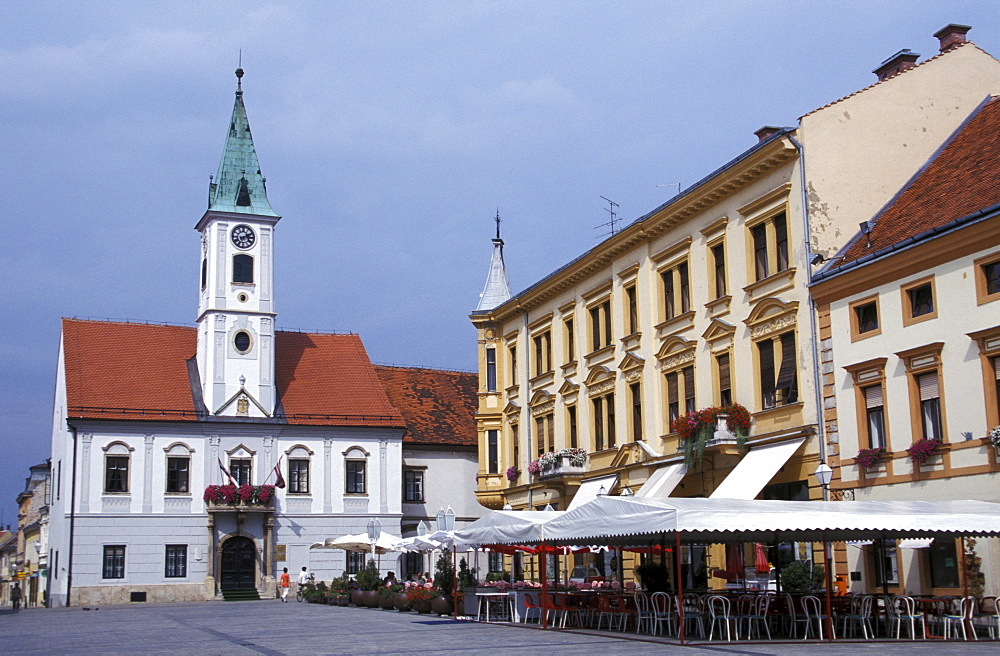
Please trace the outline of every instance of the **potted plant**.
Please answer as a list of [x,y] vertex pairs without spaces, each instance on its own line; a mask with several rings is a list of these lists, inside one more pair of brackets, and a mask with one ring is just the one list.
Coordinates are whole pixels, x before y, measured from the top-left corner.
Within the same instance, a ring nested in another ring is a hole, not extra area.
[[989,436],[990,441],[992,445],[996,451],[998,456],[1000,456],[1000,426],[997,426],[990,431]]
[[813,565],[811,569],[803,561],[792,561],[781,570],[779,578],[781,589],[787,592],[806,592],[822,588],[824,584],[824,568],[820,565]]
[[519,478],[520,472],[515,466],[510,466],[506,471],[506,477],[509,482],[512,483],[516,481]]
[[378,606],[378,599],[376,591],[381,583],[378,570],[374,560],[369,558],[366,567],[356,574],[356,581],[362,593],[358,598],[364,606],[374,608]]
[[481,588],[478,583],[476,569],[469,567],[465,558],[462,558],[459,563],[458,580],[458,584],[461,598],[456,602],[463,611],[464,616],[472,616],[476,615],[478,608],[478,599],[476,593],[488,590],[485,588]]
[[649,559],[635,568],[635,572],[639,576],[644,589],[648,592],[666,592],[668,589],[668,572],[666,567],[660,563]]
[[721,425],[720,418],[725,419],[726,431],[730,432],[741,450],[745,449],[751,426],[751,418],[747,409],[738,403],[722,407],[710,407],[688,413],[680,416],[671,423],[671,430],[679,434],[682,442],[685,463],[689,469],[702,461],[706,447],[715,437],[717,427]]
[[932,456],[936,453],[941,442],[936,439],[924,438],[914,443],[911,447],[907,449],[907,453],[912,463],[916,466],[922,465]]
[[431,600],[439,595],[433,588],[432,584],[419,584],[413,583],[408,585],[405,592],[407,604],[414,610],[422,614],[426,614],[431,612]]
[[885,448],[872,448],[870,449],[861,449],[855,457],[855,462],[860,466],[866,469],[871,469],[877,466],[885,453]]
[[389,585],[380,587],[377,591],[379,606],[384,610],[395,610],[395,595],[402,590],[402,585]]
[[[453,594],[455,587],[455,570],[447,553],[442,553],[436,562],[434,582],[444,599],[434,610],[440,614],[451,614],[454,602]],[[447,609],[442,612],[438,609],[444,609],[447,604]]]

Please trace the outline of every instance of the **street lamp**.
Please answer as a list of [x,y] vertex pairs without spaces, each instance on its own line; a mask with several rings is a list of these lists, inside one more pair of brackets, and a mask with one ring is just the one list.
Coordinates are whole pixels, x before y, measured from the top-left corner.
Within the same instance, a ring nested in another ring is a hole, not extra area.
[[625,486],[620,493],[620,496],[626,497],[630,497],[634,496],[634,493],[629,486]]
[[608,492],[604,485],[602,485],[599,489],[597,493],[597,497],[602,497],[607,496]]
[[453,531],[455,523],[455,511],[449,506],[446,511],[443,509],[439,510],[436,516],[437,528],[440,531]]
[[512,511],[513,509],[512,505],[508,502],[503,506],[503,510],[506,511]]
[[815,471],[815,475],[823,490],[823,499],[824,501],[828,500],[829,492],[828,487],[832,479],[833,471],[831,467],[825,462],[821,462]]
[[372,557],[374,560],[375,554],[375,545],[381,534],[381,530],[382,526],[380,520],[376,518],[368,523],[367,528],[368,537],[372,547]]

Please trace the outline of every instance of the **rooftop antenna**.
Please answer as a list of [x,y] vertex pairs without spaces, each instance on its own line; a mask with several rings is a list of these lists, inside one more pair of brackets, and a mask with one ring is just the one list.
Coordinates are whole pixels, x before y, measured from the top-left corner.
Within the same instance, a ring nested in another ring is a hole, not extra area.
[[610,232],[601,234],[601,237],[616,234],[617,215],[616,208],[620,207],[620,205],[612,200],[600,195],[601,198],[609,203],[609,208],[604,208],[610,215],[610,221],[594,227],[594,229],[601,228],[606,226],[610,226]]
[[674,195],[679,195],[681,190],[681,183],[677,182],[679,183],[657,184],[656,187],[676,187],[678,192]]
[[241,79],[243,76],[244,72],[242,68],[242,50],[239,48],[238,67],[235,73],[237,77],[238,81],[238,87],[237,91],[241,93]]
[[496,225],[496,239],[499,240],[501,239],[500,234],[500,225],[501,221],[499,213],[499,207],[497,210],[495,219]]

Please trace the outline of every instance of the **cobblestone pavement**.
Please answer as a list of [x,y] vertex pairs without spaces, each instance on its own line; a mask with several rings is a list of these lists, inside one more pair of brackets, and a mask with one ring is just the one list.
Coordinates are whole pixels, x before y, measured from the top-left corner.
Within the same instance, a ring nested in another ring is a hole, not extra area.
[[0,653],[11,655],[30,654],[208,654],[242,655],[327,654],[404,654],[411,656],[466,654],[609,656],[615,654],[805,654],[820,656],[839,654],[1000,654],[1000,642],[961,643],[934,641],[820,644],[814,641],[776,644],[716,643],[680,647],[674,643],[641,641],[584,632],[559,631],[460,621],[430,616],[369,609],[330,607],[303,603],[253,602],[219,602],[110,606],[88,610],[81,608],[12,610],[0,610]]

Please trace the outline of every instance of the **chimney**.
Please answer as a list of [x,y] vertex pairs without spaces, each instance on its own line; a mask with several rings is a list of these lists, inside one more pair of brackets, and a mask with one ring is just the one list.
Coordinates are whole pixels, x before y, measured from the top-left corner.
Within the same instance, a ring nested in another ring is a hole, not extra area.
[[940,40],[940,52],[944,53],[966,42],[966,34],[971,28],[971,26],[956,24],[949,24],[932,35]]
[[778,132],[782,130],[782,127],[772,126],[764,126],[753,133],[759,138],[759,142],[763,142]]
[[912,52],[908,49],[903,49],[886,60],[878,67],[871,72],[877,75],[879,81],[882,81],[897,74],[914,67],[916,62],[920,55]]

